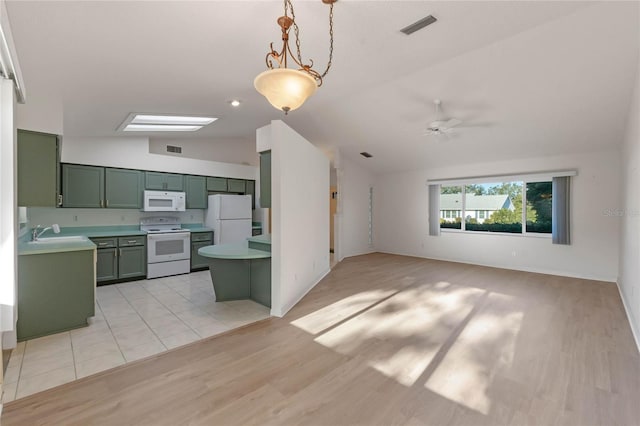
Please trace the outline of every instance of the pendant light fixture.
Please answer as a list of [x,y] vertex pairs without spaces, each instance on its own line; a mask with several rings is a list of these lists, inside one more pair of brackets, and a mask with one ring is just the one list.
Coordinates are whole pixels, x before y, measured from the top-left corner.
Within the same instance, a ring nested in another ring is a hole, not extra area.
[[[264,96],[274,107],[287,113],[300,107],[322,84],[323,79],[327,74],[332,64],[333,46],[333,4],[338,0],[322,0],[322,2],[329,5],[329,29],[330,39],[329,60],[326,68],[322,74],[313,69],[313,63],[311,59],[309,66],[303,63],[300,46],[299,29],[295,21],[295,15],[291,0],[284,0],[284,15],[278,18],[277,23],[281,27],[283,46],[280,52],[273,49],[273,42],[270,46],[271,50],[266,56],[266,64],[268,69],[257,76],[254,81],[254,85],[257,91]],[[296,55],[294,55],[289,46],[289,32],[292,27],[294,31],[296,48]],[[298,69],[287,68],[289,58],[300,68]],[[278,65],[274,68],[274,61]]]

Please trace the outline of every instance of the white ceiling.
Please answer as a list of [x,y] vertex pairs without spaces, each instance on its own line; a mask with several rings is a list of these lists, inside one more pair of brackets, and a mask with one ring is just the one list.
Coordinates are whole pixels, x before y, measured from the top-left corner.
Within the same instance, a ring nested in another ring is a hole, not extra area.
[[[319,147],[335,146],[351,158],[378,173],[464,163],[608,149],[621,143],[638,62],[640,15],[639,2],[523,2],[339,1],[335,6],[335,52],[333,66],[322,87],[304,106],[286,116],[271,107],[253,88],[253,78],[265,68],[264,59],[271,41],[280,46],[277,19],[282,13],[282,1],[7,1],[8,14],[28,94],[26,108],[40,96],[58,100],[63,104],[65,136],[122,136],[115,130],[130,112],[207,113],[221,118],[214,125],[183,137],[211,138],[213,150],[217,139],[253,143],[256,128],[280,118]],[[327,7],[318,0],[294,2],[304,58],[313,58],[318,69],[324,69],[328,51]],[[448,143],[422,135],[434,115],[432,100],[443,99],[443,113],[466,122]],[[438,22],[408,37],[398,30],[429,14],[438,17]],[[243,99],[242,107],[234,110],[226,103],[233,98]],[[367,161],[357,154],[365,150],[375,155]]]

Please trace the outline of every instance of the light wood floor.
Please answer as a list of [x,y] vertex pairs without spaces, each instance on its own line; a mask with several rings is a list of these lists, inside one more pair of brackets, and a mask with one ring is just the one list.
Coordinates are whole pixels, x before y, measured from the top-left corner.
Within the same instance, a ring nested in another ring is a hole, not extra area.
[[73,424],[128,425],[235,425],[259,424],[306,425],[396,424],[525,425],[631,425],[640,423],[640,360],[615,284],[381,254],[374,254],[344,260],[284,318],[266,320],[226,335],[201,342],[6,404],[1,425]]

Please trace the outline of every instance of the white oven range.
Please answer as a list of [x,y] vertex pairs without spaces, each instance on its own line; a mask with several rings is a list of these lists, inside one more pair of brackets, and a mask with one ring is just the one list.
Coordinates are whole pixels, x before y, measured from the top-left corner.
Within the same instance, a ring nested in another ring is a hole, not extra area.
[[147,232],[147,278],[155,278],[173,275],[190,273],[190,231],[187,229],[182,229],[178,217],[148,217],[141,220],[140,225],[140,229]]

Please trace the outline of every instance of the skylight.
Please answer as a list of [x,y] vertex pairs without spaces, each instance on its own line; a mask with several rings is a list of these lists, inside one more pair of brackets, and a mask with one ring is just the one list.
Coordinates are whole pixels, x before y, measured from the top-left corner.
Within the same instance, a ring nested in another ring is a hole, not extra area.
[[183,131],[195,131],[199,130],[203,127],[214,122],[218,118],[201,116],[184,116],[168,114],[150,114],[132,113],[127,118],[120,126],[118,130],[122,131],[147,132],[151,132],[166,131],[170,132]]

